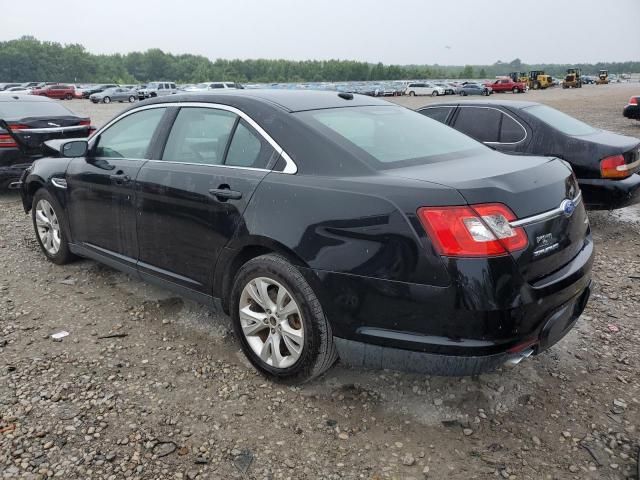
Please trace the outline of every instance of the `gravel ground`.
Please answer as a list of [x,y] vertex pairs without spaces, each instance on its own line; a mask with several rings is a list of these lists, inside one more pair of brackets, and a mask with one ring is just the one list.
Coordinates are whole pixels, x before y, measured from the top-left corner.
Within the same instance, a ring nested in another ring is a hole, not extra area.
[[[596,212],[590,215],[597,248],[592,299],[576,328],[554,348],[513,368],[473,378],[428,377],[388,371],[366,371],[338,365],[319,380],[301,387],[284,387],[267,381],[253,371],[240,353],[226,316],[87,260],[61,267],[48,263],[39,252],[30,223],[14,193],[0,195],[0,478],[136,479],[384,479],[637,479],[640,444],[640,293],[640,207],[613,213]],[[621,118],[621,107],[638,87],[624,84],[529,93],[521,97],[547,103],[600,127],[640,137],[640,123]],[[102,123],[124,106],[74,101],[68,105]],[[432,98],[402,99],[398,102],[412,106],[431,102]],[[54,342],[49,335],[66,329],[70,335]]]

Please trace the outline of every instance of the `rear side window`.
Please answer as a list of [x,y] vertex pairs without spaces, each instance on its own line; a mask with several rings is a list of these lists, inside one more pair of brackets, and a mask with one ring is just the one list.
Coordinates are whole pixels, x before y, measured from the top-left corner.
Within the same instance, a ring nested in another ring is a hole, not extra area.
[[442,123],[446,123],[445,122],[450,113],[453,109],[453,107],[432,107],[421,110],[419,113]]
[[228,151],[225,163],[226,165],[259,168],[266,168],[274,153],[274,149],[271,146],[263,137],[258,134],[242,119],[238,124]]
[[173,125],[163,153],[162,160],[177,162],[194,163],[210,165],[219,165],[223,163],[224,155],[227,144],[237,118],[235,114],[227,111],[208,108],[189,108],[181,109]]
[[507,115],[503,114],[500,132],[500,143],[516,143],[522,141],[526,136],[526,132],[523,126]]
[[118,121],[109,127],[99,135],[97,145],[94,146],[94,156],[98,157],[115,158],[144,159],[156,129],[160,122],[165,111],[165,108],[155,108],[141,111],[129,115]]
[[461,107],[455,122],[455,129],[481,142],[499,142],[500,122],[502,113],[496,109],[490,108],[468,107]]

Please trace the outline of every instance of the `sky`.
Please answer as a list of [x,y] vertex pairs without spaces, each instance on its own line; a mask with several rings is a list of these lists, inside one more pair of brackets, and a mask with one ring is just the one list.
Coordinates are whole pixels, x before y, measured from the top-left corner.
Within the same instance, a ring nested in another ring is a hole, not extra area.
[[35,0],[16,4],[15,0],[0,0],[0,41],[30,35],[39,39],[64,43],[80,43],[93,53],[122,53],[158,48],[168,52],[201,54],[212,59],[223,58],[345,59],[392,64],[438,64],[443,65],[492,64],[499,60],[507,62],[519,57],[524,63],[594,63],[600,61],[640,60],[640,0],[549,0],[523,1],[505,0],[403,1],[377,0],[158,0],[122,1],[66,0],[62,2]]

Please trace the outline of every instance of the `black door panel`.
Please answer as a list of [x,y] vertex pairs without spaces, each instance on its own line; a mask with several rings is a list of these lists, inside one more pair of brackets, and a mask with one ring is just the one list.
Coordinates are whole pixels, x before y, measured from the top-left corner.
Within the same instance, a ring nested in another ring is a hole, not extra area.
[[184,286],[211,294],[212,275],[219,253],[235,233],[245,209],[256,187],[268,172],[264,170],[253,170],[220,166],[186,164],[158,161],[150,161],[142,168],[137,179],[138,215],[139,268]]
[[68,206],[71,231],[74,242],[95,245],[104,249],[135,260],[137,256],[137,247],[135,222],[133,182],[145,160],[123,159],[103,159],[89,160],[79,158],[72,161],[67,170],[68,197],[69,201]]

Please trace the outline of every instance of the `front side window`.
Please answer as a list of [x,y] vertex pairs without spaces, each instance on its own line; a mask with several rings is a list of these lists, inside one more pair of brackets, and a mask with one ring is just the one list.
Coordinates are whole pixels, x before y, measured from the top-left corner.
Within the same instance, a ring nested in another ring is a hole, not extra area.
[[162,156],[162,160],[175,162],[196,163],[210,165],[219,165],[223,163],[225,150],[237,118],[235,114],[227,111],[208,108],[186,107],[181,109],[174,123]]
[[144,159],[156,129],[161,120],[166,108],[153,108],[128,115],[110,126],[97,137],[97,143],[93,147],[95,157],[115,158]]
[[498,110],[492,108],[464,107],[460,109],[455,122],[455,129],[481,142],[499,142],[500,121],[502,113]]
[[237,126],[226,157],[225,165],[238,166],[256,168],[266,168],[273,155],[275,152],[272,146],[261,136],[254,131],[244,120],[240,120]]
[[409,164],[425,164],[470,154],[485,147],[455,130],[416,112],[401,107],[389,106],[368,106],[319,110],[300,112],[296,114],[312,127],[345,147],[356,147],[355,153],[361,158],[375,168],[392,168]]

